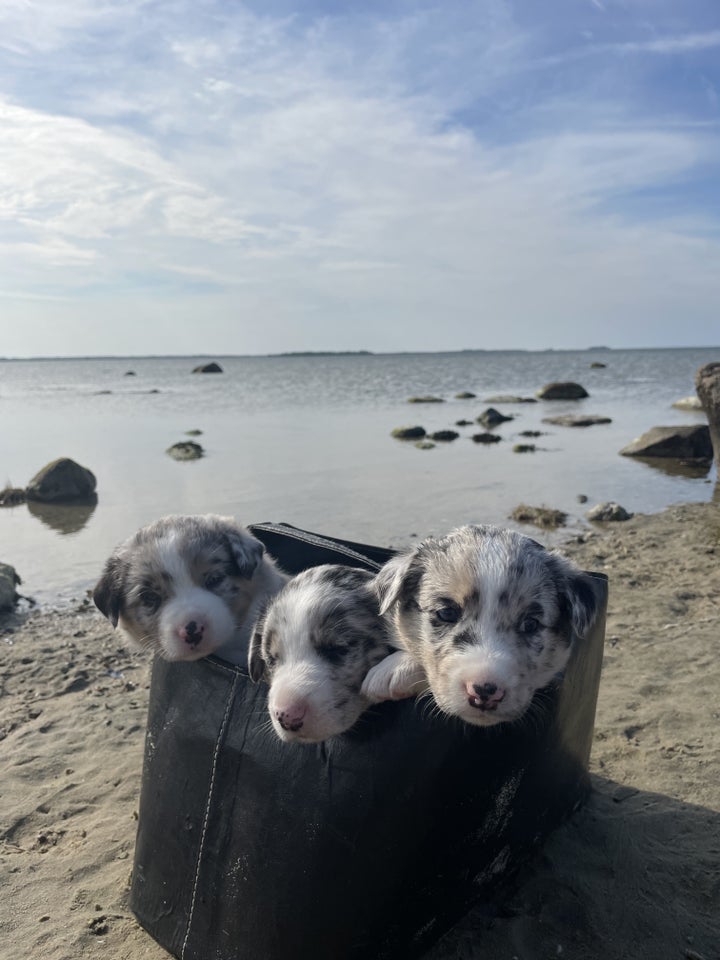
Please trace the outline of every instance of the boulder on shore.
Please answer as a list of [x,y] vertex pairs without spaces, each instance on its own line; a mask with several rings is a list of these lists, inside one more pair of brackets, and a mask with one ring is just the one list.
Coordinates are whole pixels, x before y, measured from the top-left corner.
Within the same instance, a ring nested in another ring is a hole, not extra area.
[[611,418],[603,416],[593,415],[563,415],[559,416],[543,418],[542,423],[572,427],[586,427],[599,424],[607,424],[612,422]]
[[541,399],[546,400],[572,400],[585,398],[589,396],[585,388],[574,382],[567,381],[563,382],[552,382],[545,385],[537,392],[536,396]]
[[0,491],[0,507],[5,506],[10,507],[19,505],[26,502],[25,489],[8,486],[1,490]]
[[11,610],[19,598],[15,588],[21,583],[21,579],[14,568],[8,564],[0,563],[0,611]]
[[455,398],[460,400],[465,399],[474,399],[477,395],[469,391],[462,391],[456,394],[455,393]]
[[616,502],[611,501],[598,504],[586,512],[587,519],[595,522],[624,521],[631,519],[633,515]]
[[720,469],[720,362],[713,362],[700,367],[696,374],[695,381],[697,393],[708,420],[709,428],[709,434],[716,464]]
[[204,451],[201,445],[193,441],[182,441],[174,444],[166,450],[166,453],[174,459],[180,461],[196,460],[200,458],[204,455]]
[[192,373],[220,373],[224,372],[222,367],[217,362],[212,362],[199,365],[192,369]]
[[30,481],[25,492],[27,499],[45,502],[69,502],[88,499],[95,497],[96,483],[95,475],[88,469],[80,465],[70,458],[59,458],[44,466]]
[[625,456],[674,458],[679,459],[711,459],[713,455],[709,426],[702,424],[695,425],[660,426],[653,428],[634,440],[619,452]]

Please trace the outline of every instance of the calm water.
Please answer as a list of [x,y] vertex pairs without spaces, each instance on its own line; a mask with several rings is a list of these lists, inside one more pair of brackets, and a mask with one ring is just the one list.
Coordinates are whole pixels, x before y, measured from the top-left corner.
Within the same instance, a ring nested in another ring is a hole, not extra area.
[[[99,482],[96,508],[53,508],[24,505],[0,510],[0,560],[13,564],[24,579],[23,590],[45,603],[65,601],[93,583],[113,546],[140,526],[169,512],[216,512],[232,514],[245,523],[272,519],[365,542],[404,547],[413,535],[439,534],[464,522],[507,522],[510,511],[520,502],[563,509],[570,514],[570,530],[584,525],[583,512],[595,502],[614,498],[631,511],[654,512],[676,502],[712,499],[716,472],[687,477],[617,455],[620,448],[651,426],[704,421],[704,416],[673,410],[671,402],[692,393],[696,368],[720,357],[720,348],[648,351],[425,354],[319,357],[218,358],[226,371],[219,375],[191,375],[196,358],[0,361],[0,484],[23,486],[47,461],[66,455],[93,470]],[[487,405],[482,399],[496,393],[531,396],[545,383],[557,379],[582,382],[591,396],[583,401],[498,406],[517,417],[497,429],[504,442],[488,447],[471,443],[470,435],[481,427],[460,428],[461,439],[425,452],[390,437],[392,427],[417,423],[429,430],[451,427],[459,418],[474,419]],[[613,424],[574,430],[541,424],[542,416],[581,411],[611,416]],[[207,456],[198,462],[178,463],[166,455],[165,449],[196,427]],[[519,430],[545,429],[534,454],[513,454]],[[443,404],[409,405],[408,396],[433,393],[448,400]],[[478,394],[475,400],[452,399],[462,389]],[[590,369],[593,359],[607,363],[606,369]],[[576,502],[580,492],[590,497],[587,506]],[[549,543],[549,538],[528,527],[529,532]]]

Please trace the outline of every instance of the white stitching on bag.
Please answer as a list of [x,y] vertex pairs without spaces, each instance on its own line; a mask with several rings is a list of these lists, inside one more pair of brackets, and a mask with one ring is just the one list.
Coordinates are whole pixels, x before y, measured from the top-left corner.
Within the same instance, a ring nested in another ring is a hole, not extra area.
[[198,852],[196,868],[186,932],[180,954],[181,960],[184,960],[193,920],[200,875],[201,864],[213,797],[217,763],[221,746],[227,726],[235,694],[239,674],[233,671],[234,675],[232,686],[229,692],[224,715],[216,741],[213,758],[205,813]]

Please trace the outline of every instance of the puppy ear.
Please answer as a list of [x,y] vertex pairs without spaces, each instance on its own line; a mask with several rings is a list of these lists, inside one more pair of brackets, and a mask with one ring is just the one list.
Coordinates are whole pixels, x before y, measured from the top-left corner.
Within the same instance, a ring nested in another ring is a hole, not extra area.
[[422,569],[419,564],[417,554],[417,548],[409,553],[398,555],[387,562],[372,581],[371,586],[379,598],[379,612],[382,616],[396,603],[409,600],[414,593],[422,576]]
[[228,525],[224,533],[237,570],[237,575],[246,579],[251,579],[262,560],[265,550],[264,545],[247,531],[240,528]]
[[253,631],[250,642],[248,658],[248,669],[250,677],[253,682],[257,683],[265,678],[266,670],[266,665],[261,652],[263,628],[263,623],[261,620]]
[[124,604],[125,594],[125,583],[128,570],[127,562],[115,554],[107,561],[102,575],[93,590],[93,599],[96,606],[111,623],[116,628]]
[[570,621],[577,636],[583,638],[592,624],[598,609],[598,598],[592,577],[586,574],[572,571],[568,574],[567,585],[567,598],[569,606]]

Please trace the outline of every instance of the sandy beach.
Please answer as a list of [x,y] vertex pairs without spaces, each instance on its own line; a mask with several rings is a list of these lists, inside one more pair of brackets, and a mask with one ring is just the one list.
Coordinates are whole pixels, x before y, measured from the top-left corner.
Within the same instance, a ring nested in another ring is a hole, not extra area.
[[[716,960],[720,955],[720,731],[720,511],[717,503],[683,505],[596,529],[565,545],[564,552],[585,568],[606,573],[611,581],[605,656],[591,763],[595,790],[588,804],[552,835],[495,916],[477,908],[427,956],[433,960],[502,960],[564,957],[579,960]],[[16,613],[0,619],[2,654],[0,817],[2,896],[0,900],[0,958],[39,957],[51,960],[104,957],[114,960],[165,960],[168,955],[138,925],[126,905],[137,816],[150,664],[147,655],[132,651],[83,596],[72,611]]]

